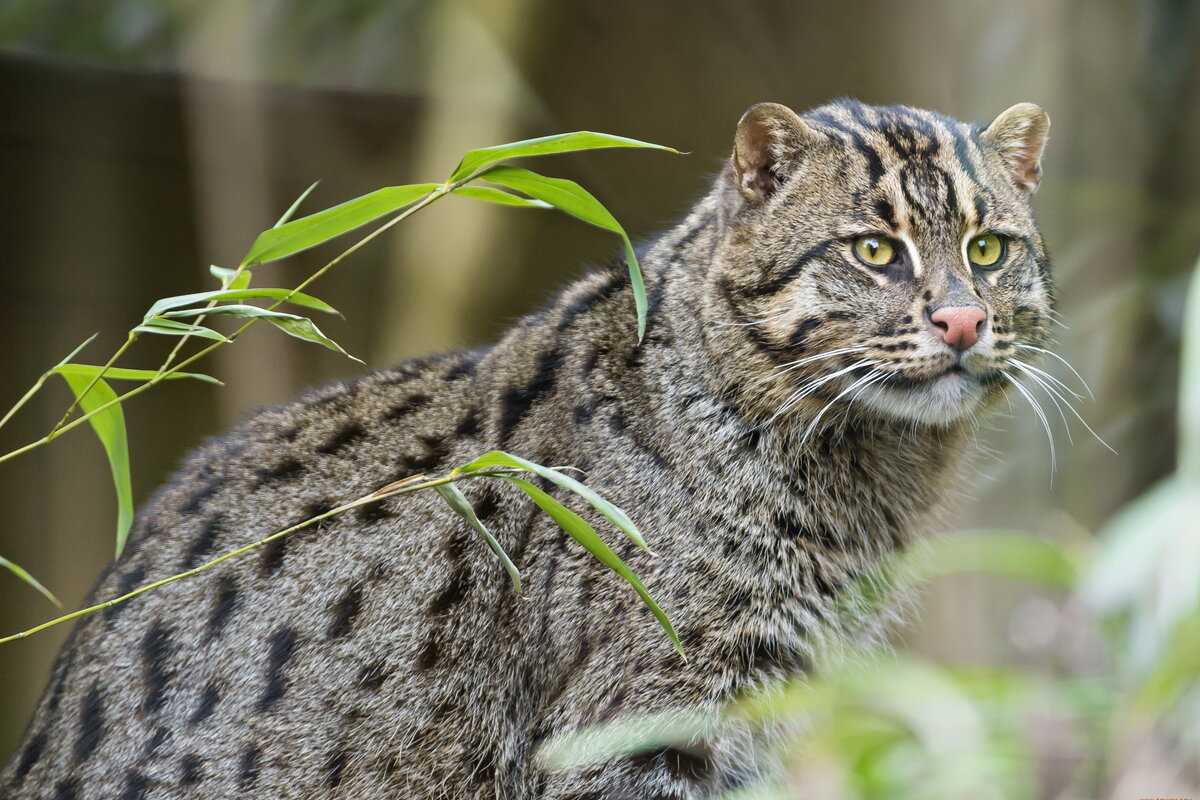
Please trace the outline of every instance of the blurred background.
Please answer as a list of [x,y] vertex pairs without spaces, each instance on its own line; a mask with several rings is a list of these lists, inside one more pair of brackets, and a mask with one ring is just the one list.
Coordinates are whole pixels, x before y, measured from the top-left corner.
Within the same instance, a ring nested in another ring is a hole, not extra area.
[[[608,206],[637,241],[671,225],[703,191],[730,148],[734,124],[748,104],[771,99],[801,110],[845,95],[880,104],[904,103],[983,123],[1014,102],[1038,101],[1054,120],[1036,207],[1055,261],[1063,321],[1057,349],[1085,377],[1096,397],[1077,404],[1086,421],[1121,454],[1112,455],[1076,422],[1051,416],[1058,466],[1052,475],[1046,434],[1020,401],[979,436],[987,451],[944,529],[1019,529],[1068,552],[1088,552],[1114,515],[1174,470],[1181,330],[1187,281],[1200,245],[1200,2],[1076,0],[862,2],[461,0],[0,0],[0,408],[8,408],[43,371],[94,331],[101,335],[80,360],[102,364],[154,298],[215,287],[207,265],[235,266],[251,244],[314,179],[322,181],[304,208],[313,211],[390,184],[443,180],[468,148],[587,128],[673,145],[691,155],[613,150],[539,163],[538,170],[579,180]],[[554,213],[495,207],[455,198],[422,213],[349,259],[313,289],[347,316],[322,323],[324,331],[375,368],[411,356],[488,342],[516,317],[544,304],[558,285],[619,252],[615,238]],[[972,571],[932,580],[898,648],[932,669],[980,671],[1037,681],[1059,692],[1057,679],[1082,677],[1120,696],[1120,655],[1072,590]],[[104,453],[90,433],[77,432],[0,467],[0,554],[24,566],[75,608],[111,555],[115,505]],[[1018,723],[1040,733],[1004,757],[1032,774],[1019,791],[1030,797],[1195,797],[1200,707],[1192,687],[1192,728],[1166,725],[1153,708],[1098,726],[1076,722],[1041,694]],[[143,501],[187,451],[255,407],[284,400],[306,385],[361,371],[359,365],[262,327],[202,367],[228,385],[168,384],[129,403],[127,413],[137,499]],[[67,626],[0,648],[0,759],[14,748]],[[0,453],[42,436],[70,401],[64,386],[54,385],[0,433]],[[15,632],[52,616],[55,610],[22,582],[0,572],[0,633]],[[336,252],[327,248],[255,270],[257,285],[294,285]],[[1175,564],[1188,592],[1200,584],[1200,558]],[[121,364],[154,368],[162,358],[151,343]],[[1175,533],[1200,540],[1197,516],[1181,516]],[[1061,364],[1042,366],[1087,393]]]

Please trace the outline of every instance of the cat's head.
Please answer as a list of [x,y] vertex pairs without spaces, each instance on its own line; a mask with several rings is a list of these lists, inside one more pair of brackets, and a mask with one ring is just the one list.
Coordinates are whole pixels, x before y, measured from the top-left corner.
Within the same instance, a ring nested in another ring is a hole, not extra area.
[[1041,107],[1028,103],[1010,107],[986,127],[963,124],[931,112],[904,107],[876,107],[841,100],[799,115],[779,104],[758,104],[747,111],[738,125],[733,153],[721,180],[724,234],[714,254],[713,270],[730,336],[743,338],[770,372],[756,377],[747,369],[740,384],[782,414],[823,408],[835,400],[884,417],[943,426],[965,418],[1004,392],[1046,341],[1053,308],[1048,259],[1029,204],[1041,178],[1040,161],[1050,122]]

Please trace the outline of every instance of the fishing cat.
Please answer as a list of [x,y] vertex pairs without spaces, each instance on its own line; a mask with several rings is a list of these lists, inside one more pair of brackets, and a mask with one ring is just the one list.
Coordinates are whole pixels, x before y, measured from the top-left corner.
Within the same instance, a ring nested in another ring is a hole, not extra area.
[[63,650],[24,742],[0,777],[1,793],[12,798],[425,798],[707,798],[754,779],[766,768],[746,734],[730,732],[577,771],[546,771],[534,757],[541,742],[598,721],[687,706],[715,707],[767,679],[805,672],[844,586],[877,560],[911,542],[926,515],[964,481],[965,429],[1015,382],[1013,357],[1045,347],[1052,299],[1047,255],[1031,212],[1049,120],[1037,105],[1014,105],[984,129],[918,109],[839,101],[799,115],[779,104],[754,105],[738,123],[732,157],[706,197],[642,257],[649,289],[648,330],[639,345],[628,278],[622,266],[581,278],[487,349],[404,363],[264,411],[197,452],[141,512],[125,554],[102,576],[95,597],[104,599],[184,569],[416,472],[438,473],[496,447],[547,465],[570,464],[586,471],[586,482],[632,514],[657,553],[617,548],[669,613],[687,651],[685,662],[635,595],[512,487],[479,480],[459,484],[525,576],[526,596],[514,594],[498,560],[432,491],[357,508],[188,580],[169,585],[81,621]]

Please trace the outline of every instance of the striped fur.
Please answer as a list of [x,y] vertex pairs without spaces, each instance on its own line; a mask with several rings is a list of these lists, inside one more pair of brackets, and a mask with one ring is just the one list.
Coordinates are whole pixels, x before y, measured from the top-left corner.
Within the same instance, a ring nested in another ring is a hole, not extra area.
[[[1016,106],[985,130],[920,110],[843,101],[798,116],[780,106],[756,106],[739,125],[731,164],[686,219],[645,250],[650,312],[647,337],[640,347],[624,266],[584,277],[485,350],[417,361],[311,392],[295,402],[262,412],[197,452],[141,512],[127,551],[99,580],[97,599],[176,572],[412,473],[442,471],[496,446],[542,463],[583,468],[588,483],[633,514],[658,556],[615,545],[671,615],[689,654],[683,663],[634,594],[508,485],[465,484],[463,489],[526,577],[526,597],[515,596],[497,559],[433,494],[404,497],[342,515],[191,580],[178,582],[81,622],[62,654],[24,741],[0,777],[0,794],[14,798],[435,798],[699,798],[716,796],[772,769],[760,738],[734,726],[694,741],[575,772],[544,772],[533,755],[549,737],[603,720],[686,706],[716,707],[750,686],[810,669],[819,641],[851,625],[834,613],[844,587],[880,557],[908,544],[961,479],[966,425],[1005,392],[1013,347],[1045,345],[1051,300],[1047,257],[1028,205],[1045,134],[1044,115],[1033,106]],[[979,303],[988,311],[978,342],[959,358],[929,327],[929,310],[950,301]],[[974,272],[963,258],[963,237],[984,230],[1007,233],[1011,252],[1003,270]],[[893,269],[856,262],[848,243],[863,233],[886,234],[907,247]]]

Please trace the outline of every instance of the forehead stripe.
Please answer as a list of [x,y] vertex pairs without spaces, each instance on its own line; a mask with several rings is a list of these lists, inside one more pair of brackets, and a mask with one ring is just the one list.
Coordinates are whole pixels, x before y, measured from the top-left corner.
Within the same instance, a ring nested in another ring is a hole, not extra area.
[[813,120],[842,133],[849,137],[854,148],[866,159],[872,185],[878,183],[883,177],[885,173],[882,159],[879,154],[862,136],[862,132],[844,124],[825,112],[818,112],[808,115],[807,119]]

